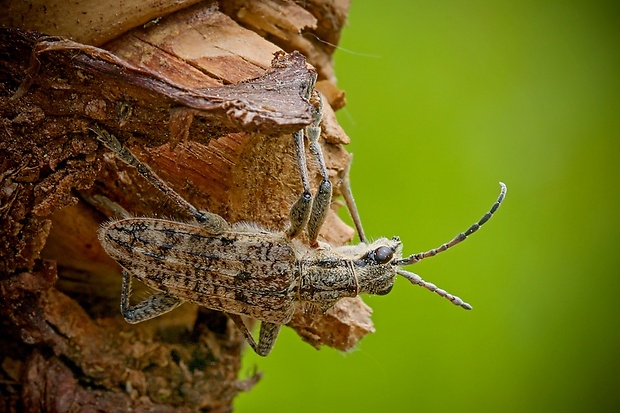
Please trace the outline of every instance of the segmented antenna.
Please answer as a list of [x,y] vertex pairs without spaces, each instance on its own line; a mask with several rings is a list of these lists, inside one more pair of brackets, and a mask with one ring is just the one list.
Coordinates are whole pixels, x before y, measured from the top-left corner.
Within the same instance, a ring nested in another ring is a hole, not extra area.
[[404,277],[414,284],[416,284],[431,291],[449,300],[455,305],[462,307],[463,309],[470,310],[473,308],[471,305],[465,302],[460,298],[449,293],[444,290],[439,288],[435,285],[429,282],[424,281],[420,276],[414,273],[399,269],[396,273]]
[[[423,259],[431,257],[443,252],[457,244],[463,241],[469,236],[475,232],[484,224],[488,221],[500,206],[504,199],[507,189],[506,185],[502,182],[500,182],[501,189],[498,198],[489,211],[476,223],[464,232],[460,233],[449,242],[444,244],[437,248],[424,252],[410,255],[410,256],[393,262],[393,264],[399,266],[415,264],[416,263]],[[424,285],[409,278],[414,283],[424,286]],[[399,272],[398,273],[406,277],[408,276]]]

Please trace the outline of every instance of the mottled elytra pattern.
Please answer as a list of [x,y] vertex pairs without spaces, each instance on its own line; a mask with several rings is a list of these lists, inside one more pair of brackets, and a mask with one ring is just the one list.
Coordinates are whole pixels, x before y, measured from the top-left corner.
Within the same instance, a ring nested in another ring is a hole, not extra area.
[[212,234],[204,226],[147,218],[131,218],[106,223],[101,230],[105,237],[106,252],[125,268],[131,268],[134,274],[144,274],[139,277],[142,282],[155,289],[213,309],[241,314],[267,321],[283,324],[290,320],[296,299],[295,281],[298,277],[297,259],[292,241],[268,232],[245,226],[234,227],[222,234]]
[[[290,320],[295,309],[301,302],[312,303],[325,312],[340,299],[366,293],[384,295],[391,291],[395,277],[399,275],[444,297],[462,308],[471,309],[470,305],[412,273],[399,268],[437,254],[457,244],[479,229],[499,207],[505,197],[506,187],[502,182],[499,198],[481,220],[449,242],[429,251],[402,258],[402,243],[398,237],[379,239],[371,244],[365,239],[346,175],[340,183],[362,243],[351,246],[335,247],[315,241],[331,197],[331,185],[323,181],[313,202],[307,184],[307,171],[300,169],[305,191],[291,209],[291,225],[285,232],[272,232],[250,224],[229,224],[219,215],[199,210],[178,195],[146,165],[141,163],[109,133],[95,128],[98,139],[124,161],[136,167],[139,173],[194,218],[195,222],[187,223],[161,219],[132,217],[119,206],[114,207],[123,218],[104,223],[99,232],[99,239],[106,252],[123,267],[121,311],[127,322],[136,323],[155,317],[173,309],[184,301],[190,302],[227,313],[240,329],[256,353],[265,357],[271,351],[281,326]],[[159,292],[134,306],[130,304],[132,276]],[[320,151],[314,146],[320,133],[319,124],[321,117],[318,113],[308,133],[312,152],[320,161],[321,169],[325,165]],[[242,314],[262,321],[257,344],[242,319]],[[305,245],[295,237],[306,227],[309,231],[311,245]],[[295,134],[296,147],[303,153],[303,131]]]

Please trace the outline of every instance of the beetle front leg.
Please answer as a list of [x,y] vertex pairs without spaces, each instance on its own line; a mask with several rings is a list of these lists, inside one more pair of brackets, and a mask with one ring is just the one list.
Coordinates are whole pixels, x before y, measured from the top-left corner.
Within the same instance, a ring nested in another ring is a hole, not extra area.
[[290,226],[286,233],[289,238],[294,238],[300,233],[304,226],[307,226],[310,245],[315,249],[318,245],[317,240],[319,231],[327,215],[332,197],[332,185],[329,179],[327,169],[319,140],[321,132],[320,124],[322,119],[322,99],[320,94],[315,94],[316,100],[313,123],[305,129],[310,150],[317,163],[322,179],[321,183],[313,201],[310,192],[309,182],[304,147],[304,131],[300,130],[293,135],[295,143],[297,161],[302,181],[303,193],[291,209],[290,216]]
[[319,231],[326,218],[331,203],[332,193],[332,185],[328,175],[327,168],[319,141],[321,130],[320,124],[322,120],[322,99],[321,95],[317,93],[315,97],[317,101],[314,114],[314,122],[306,128],[309,144],[309,148],[318,165],[318,168],[322,178],[317,194],[315,195],[307,227],[311,247],[316,248],[318,245],[317,240]]
[[360,242],[367,244],[369,243],[365,235],[358,210],[352,193],[349,177],[349,171],[352,163],[353,155],[349,153],[349,160],[346,168],[340,172],[338,186],[347,206],[349,212],[357,231]]
[[274,345],[280,330],[281,324],[274,323],[263,321],[261,323],[259,335],[259,341],[257,344],[256,342],[240,316],[236,314],[226,313],[233,321],[245,336],[246,340],[257,354],[261,356],[267,356],[271,351]]
[[175,297],[165,293],[156,293],[145,300],[133,306],[130,303],[132,275],[127,271],[123,269],[123,276],[121,298],[121,312],[128,323],[135,324],[159,316],[172,310],[182,304],[181,300]]

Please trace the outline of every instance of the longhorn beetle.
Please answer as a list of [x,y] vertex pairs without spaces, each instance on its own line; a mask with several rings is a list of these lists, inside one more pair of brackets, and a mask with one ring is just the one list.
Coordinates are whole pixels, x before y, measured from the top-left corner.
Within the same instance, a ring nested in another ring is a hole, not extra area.
[[[472,309],[468,303],[424,280],[418,275],[400,268],[438,254],[459,243],[490,219],[504,199],[506,187],[502,182],[499,197],[488,212],[475,224],[449,242],[429,251],[402,257],[402,241],[397,237],[381,238],[369,244],[365,238],[346,175],[341,181],[344,195],[362,241],[359,245],[336,247],[315,241],[325,210],[331,199],[331,186],[323,183],[318,195],[323,197],[309,213],[312,198],[307,188],[307,171],[301,171],[305,192],[291,209],[291,224],[285,232],[274,232],[250,223],[230,224],[219,215],[197,209],[173,190],[146,165],[141,162],[110,133],[93,127],[99,140],[125,162],[135,167],[141,175],[195,219],[189,223],[142,217],[133,217],[116,205],[121,218],[103,223],[99,231],[99,239],[106,252],[123,267],[121,311],[128,323],[138,323],[166,313],[186,301],[224,312],[236,323],[256,353],[264,357],[271,351],[282,324],[289,322],[297,305],[303,302],[312,303],[325,312],[343,297],[353,297],[363,293],[385,295],[392,289],[396,275],[400,275],[412,282],[438,294],[465,309]],[[133,276],[159,292],[135,305],[130,305],[131,285]],[[242,319],[242,314],[262,321],[257,344]],[[317,141],[320,133],[320,104],[314,122],[306,129],[311,144]],[[311,245],[305,245],[297,237],[305,225],[309,229]],[[303,152],[303,130],[295,135],[296,146]],[[319,166],[325,168],[320,150],[311,150],[320,161]]]

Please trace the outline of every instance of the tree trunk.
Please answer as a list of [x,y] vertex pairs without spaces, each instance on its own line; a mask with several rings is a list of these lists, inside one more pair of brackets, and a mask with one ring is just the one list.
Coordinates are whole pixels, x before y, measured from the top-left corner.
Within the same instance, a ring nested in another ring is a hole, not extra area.
[[[132,169],[99,144],[90,128],[97,126],[112,133],[196,207],[220,214],[230,222],[249,221],[280,231],[288,223],[288,210],[302,191],[291,134],[311,123],[311,106],[299,93],[318,74],[317,88],[324,96],[322,146],[334,185],[347,167],[349,157],[342,145],[349,141],[332,113],[344,105],[344,94],[335,87],[331,56],[346,17],[348,0],[319,0],[299,2],[272,0],[123,2],[121,11],[103,0],[70,2],[48,0],[26,3],[0,4],[8,12],[0,18],[0,32],[0,115],[0,288],[1,302],[0,411],[62,411],[83,409],[152,411],[229,411],[235,394],[252,388],[261,375],[238,381],[241,353],[246,348],[242,334],[222,313],[186,304],[166,316],[136,325],[128,325],[119,314],[120,267],[104,253],[97,239],[97,226],[107,218],[84,200],[96,194],[108,197],[136,216],[160,216],[187,219]],[[328,345],[346,351],[371,330],[370,309],[357,299],[345,299],[325,314],[300,307],[290,325],[312,346]],[[320,235],[333,245],[349,242],[353,232],[334,214],[340,204],[335,202]],[[310,162],[310,175],[315,189],[321,176]]]

